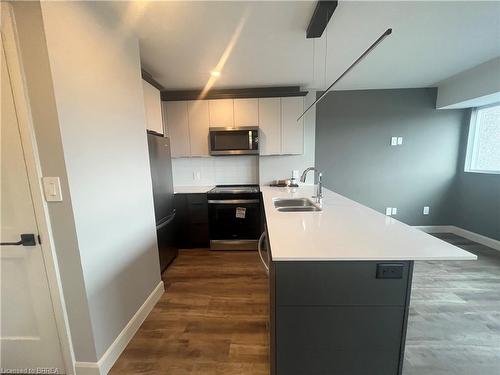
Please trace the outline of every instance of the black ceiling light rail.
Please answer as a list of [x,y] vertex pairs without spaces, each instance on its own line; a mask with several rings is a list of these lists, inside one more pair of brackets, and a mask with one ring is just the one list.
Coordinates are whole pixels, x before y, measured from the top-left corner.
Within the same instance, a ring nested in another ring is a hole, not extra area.
[[323,94],[312,103],[298,118],[297,121],[298,121],[314,106],[320,101],[322,100],[335,84],[339,81],[355,66],[364,58],[380,43],[388,36],[392,34],[392,30],[390,27],[361,55],[333,82],[323,93]]
[[306,38],[320,38],[324,31],[338,4],[338,1],[318,1],[318,2],[306,31]]

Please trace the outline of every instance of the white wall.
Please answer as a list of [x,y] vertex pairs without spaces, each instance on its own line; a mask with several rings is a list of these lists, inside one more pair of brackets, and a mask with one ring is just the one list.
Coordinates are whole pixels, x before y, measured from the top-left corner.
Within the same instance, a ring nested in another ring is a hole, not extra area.
[[[62,143],[63,160],[57,161],[66,167],[68,190],[66,198],[72,205],[72,217],[65,215],[68,222],[74,219],[74,232],[68,232],[78,247],[81,269],[73,268],[73,278],[66,278],[63,283],[77,282],[83,277],[85,295],[77,297],[86,299],[81,312],[68,308],[73,323],[78,322],[81,316],[90,315],[92,343],[78,341],[84,338],[72,331],[76,360],[94,362],[101,357],[160,281],[150,174],[145,127],[145,118],[138,41],[114,20],[97,11],[93,2],[42,2],[41,6],[50,72],[39,71],[40,79],[47,79],[46,75],[51,74],[57,117],[59,137],[36,138],[42,144],[41,151],[51,152],[50,143]],[[37,123],[37,133],[43,134],[46,126],[54,130],[54,123]],[[57,221],[52,223],[56,232],[69,228],[67,223]],[[26,50],[24,56],[28,62],[33,58],[32,51]],[[58,204],[52,204],[50,209],[54,211]],[[58,248],[57,252],[65,252],[64,248]]]
[[491,60],[466,71],[462,72],[447,79],[438,84],[438,93],[436,103],[436,108],[441,109],[467,108],[480,106],[494,103],[500,101],[500,57]]
[[48,205],[53,237],[64,295],[74,350],[80,361],[95,361],[96,354],[82,268],[72,204],[67,176],[57,111],[55,103],[50,69],[40,6],[38,2],[18,2],[13,3],[21,54],[29,100],[43,176],[59,176],[64,201]]
[[[198,158],[178,158],[172,159],[173,171],[174,186],[205,186],[221,184],[259,184],[259,179],[258,156],[225,156]],[[199,179],[196,177],[199,172]]]
[[[305,141],[304,148],[304,154],[300,155],[259,156],[259,178],[260,184],[269,184],[272,180],[279,179],[289,179],[292,175],[292,170],[298,170],[301,172],[308,167],[315,165],[315,137],[316,115],[316,108],[314,107],[304,116],[304,124],[305,132],[304,137]],[[304,100],[304,108],[307,108],[316,98],[316,91],[309,91]],[[307,179],[307,183],[313,183],[313,175],[311,172]]]

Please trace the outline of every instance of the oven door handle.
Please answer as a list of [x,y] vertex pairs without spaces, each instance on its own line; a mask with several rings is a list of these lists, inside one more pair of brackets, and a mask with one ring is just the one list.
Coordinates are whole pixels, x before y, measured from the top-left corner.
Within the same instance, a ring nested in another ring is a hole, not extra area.
[[226,200],[208,200],[208,203],[211,204],[241,204],[258,203],[260,202],[259,199],[230,199]]
[[264,266],[266,270],[266,273],[269,274],[269,265],[267,264],[266,263],[262,254],[262,242],[263,240],[266,236],[266,232],[264,231],[261,235],[258,242],[258,251],[261,261]]

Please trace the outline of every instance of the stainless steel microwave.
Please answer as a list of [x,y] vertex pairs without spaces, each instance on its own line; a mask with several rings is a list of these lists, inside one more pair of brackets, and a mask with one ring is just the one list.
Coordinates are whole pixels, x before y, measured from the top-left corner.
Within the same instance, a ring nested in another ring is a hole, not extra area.
[[258,142],[259,143],[258,127],[222,128],[210,128],[210,155],[252,155],[259,154]]

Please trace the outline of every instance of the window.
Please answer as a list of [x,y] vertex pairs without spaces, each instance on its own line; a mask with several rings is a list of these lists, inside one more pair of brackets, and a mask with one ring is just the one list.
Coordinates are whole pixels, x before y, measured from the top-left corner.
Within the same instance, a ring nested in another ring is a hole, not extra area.
[[474,109],[472,113],[468,140],[465,167],[465,172],[500,174],[500,104],[489,106]]

